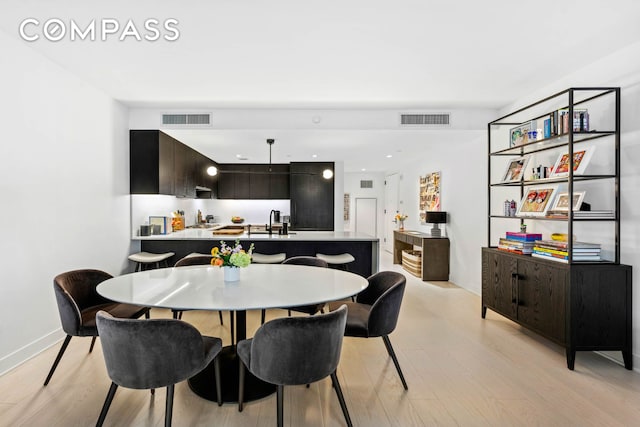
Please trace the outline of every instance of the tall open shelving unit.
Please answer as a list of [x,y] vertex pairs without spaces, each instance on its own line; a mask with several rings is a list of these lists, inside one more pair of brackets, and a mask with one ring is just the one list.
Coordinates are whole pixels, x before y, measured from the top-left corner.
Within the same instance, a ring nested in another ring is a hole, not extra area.
[[[540,334],[565,347],[568,369],[574,369],[576,350],[622,350],[625,368],[632,369],[631,338],[631,267],[620,263],[620,89],[616,87],[581,87],[567,89],[519,109],[488,124],[488,208],[487,247],[482,249],[482,318],[490,309]],[[508,232],[517,232],[526,222],[528,232],[543,234],[543,239],[551,239],[551,234],[559,233],[574,237],[566,240],[568,256],[561,264],[556,257],[539,258],[497,250],[498,242]],[[547,204],[552,205],[558,194],[581,195],[593,211],[586,215],[577,215],[571,207],[573,197],[568,197],[569,207],[564,216],[549,216],[543,212],[524,212],[525,197],[535,193],[553,194]],[[584,162],[581,168],[568,167],[567,173],[540,178],[533,173],[557,165],[563,155],[573,160],[576,153]],[[574,240],[601,245],[599,261],[574,260]],[[509,165],[519,160],[526,166],[518,179],[509,179]],[[524,210],[515,216],[504,212],[504,203],[512,199]],[[564,123],[559,123],[565,113],[569,117]]]

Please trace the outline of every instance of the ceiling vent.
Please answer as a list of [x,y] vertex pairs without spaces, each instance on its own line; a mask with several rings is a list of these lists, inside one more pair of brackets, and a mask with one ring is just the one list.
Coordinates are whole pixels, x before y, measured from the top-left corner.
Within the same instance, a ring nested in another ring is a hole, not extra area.
[[211,126],[211,114],[208,113],[204,114],[162,114],[162,124],[169,126]]
[[360,188],[373,188],[373,180],[361,180],[360,183]]
[[431,113],[429,114],[401,114],[400,119],[402,125],[407,125],[414,126],[412,125],[429,126],[441,126],[443,125],[448,126],[450,123],[450,113]]

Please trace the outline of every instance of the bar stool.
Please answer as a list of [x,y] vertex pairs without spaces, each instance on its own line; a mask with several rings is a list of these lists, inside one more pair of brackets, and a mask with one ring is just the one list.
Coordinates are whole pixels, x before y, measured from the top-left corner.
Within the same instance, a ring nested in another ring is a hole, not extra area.
[[160,268],[160,263],[163,262],[165,267],[168,267],[168,259],[175,255],[173,252],[161,253],[160,254],[145,252],[141,252],[129,255],[128,259],[136,263],[135,270],[136,272],[145,269],[144,266],[148,266],[155,263],[155,268]]
[[356,260],[351,254],[347,253],[332,255],[317,253],[316,257],[321,259],[325,261],[331,265],[335,265],[344,270],[349,271],[348,264]]
[[[252,255],[252,263],[261,264],[277,264],[282,263],[286,258],[286,253],[269,254],[265,254],[253,252]],[[262,308],[261,315],[261,324],[265,323],[266,310]]]
[[269,254],[255,253],[255,251],[252,255],[252,262],[259,264],[277,264],[282,263],[286,258],[286,253]]

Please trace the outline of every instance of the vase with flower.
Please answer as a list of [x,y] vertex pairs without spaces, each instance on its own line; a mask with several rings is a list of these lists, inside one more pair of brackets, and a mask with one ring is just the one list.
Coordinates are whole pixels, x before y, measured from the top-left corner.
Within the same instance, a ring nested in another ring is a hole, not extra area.
[[220,247],[213,247],[211,251],[212,258],[211,261],[211,265],[223,267],[224,273],[224,278],[225,282],[233,282],[239,280],[240,268],[247,267],[251,262],[251,257],[254,246],[252,242],[248,250],[244,249],[237,239],[233,247],[228,245],[223,241],[221,241]]
[[399,231],[404,231],[404,222],[408,216],[406,214],[402,214],[398,213],[395,215],[395,219],[398,224],[398,227]]

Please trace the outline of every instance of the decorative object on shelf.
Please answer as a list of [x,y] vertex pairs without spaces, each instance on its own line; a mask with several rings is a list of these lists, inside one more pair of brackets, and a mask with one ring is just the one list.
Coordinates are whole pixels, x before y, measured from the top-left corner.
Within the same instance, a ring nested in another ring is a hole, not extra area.
[[[589,147],[574,151],[573,157],[573,171],[574,175],[580,175],[584,173],[596,147]],[[569,172],[569,153],[565,153],[559,155],[551,174],[551,178],[564,177],[568,176]]]
[[408,216],[406,214],[402,214],[398,213],[395,215],[395,219],[398,224],[398,230],[400,231],[404,231],[404,222]]
[[524,234],[528,233],[527,232],[527,225],[523,223],[520,226],[520,232]]
[[425,223],[425,211],[438,211],[440,208],[440,172],[433,172],[419,178],[419,215],[421,223]]
[[447,213],[444,211],[426,211],[426,217],[425,222],[428,223],[433,224],[431,231],[431,237],[441,237],[441,229],[439,228],[439,224],[447,223]]
[[245,251],[239,241],[237,239],[233,247],[226,244],[226,242],[222,241],[220,247],[213,247],[211,251],[212,258],[211,265],[224,267],[224,281],[239,281],[239,268],[246,267],[251,264],[251,257],[254,247],[253,242],[250,246],[248,251]]
[[529,161],[529,156],[515,158],[509,161],[506,172],[503,176],[502,182],[515,182],[520,181],[523,179],[526,168]]
[[510,131],[510,147],[520,146],[529,143],[529,132],[531,129],[531,122],[526,122],[528,123],[512,128]]
[[344,221],[349,221],[350,203],[350,193],[344,193],[344,209],[343,213],[344,217]]
[[[568,212],[569,208],[569,196],[568,192],[559,192],[551,208],[551,211],[555,211]],[[584,191],[573,191],[572,210],[577,211],[581,209],[586,192]]]
[[523,217],[529,216],[538,217],[544,217],[549,209],[557,191],[557,186],[547,186],[543,187],[537,187],[533,188],[531,187],[526,190],[519,206],[516,216]]

